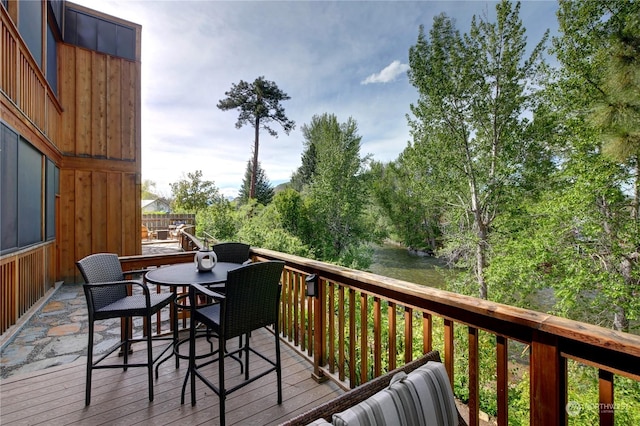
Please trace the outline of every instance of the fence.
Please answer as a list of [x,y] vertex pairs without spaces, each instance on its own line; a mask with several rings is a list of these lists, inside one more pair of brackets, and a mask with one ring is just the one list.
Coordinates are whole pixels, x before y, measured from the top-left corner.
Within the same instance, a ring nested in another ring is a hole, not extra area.
[[142,225],[147,228],[148,232],[156,232],[159,230],[165,230],[169,231],[175,229],[177,225],[183,224],[196,226],[195,214],[142,214]]

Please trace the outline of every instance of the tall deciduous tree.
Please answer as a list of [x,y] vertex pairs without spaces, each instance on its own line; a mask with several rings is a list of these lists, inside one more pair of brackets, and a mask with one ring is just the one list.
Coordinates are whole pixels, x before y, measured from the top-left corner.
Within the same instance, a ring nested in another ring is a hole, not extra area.
[[617,329],[628,331],[630,319],[639,318],[640,304],[637,297],[640,292],[640,225],[638,215],[638,173],[640,118],[640,3],[629,0],[590,0],[578,2],[561,2],[558,16],[561,35],[555,41],[555,52],[563,67],[555,97],[560,113],[567,118],[563,126],[575,131],[565,133],[561,172],[577,191],[563,191],[557,200],[575,213],[564,222],[557,221],[563,228],[572,230],[574,255],[573,265],[581,265],[584,271],[579,280],[565,280],[566,284],[559,292],[562,300],[568,303],[586,294],[594,305],[602,306],[607,313],[613,313],[612,326]]
[[275,82],[266,80],[261,75],[251,84],[242,80],[237,84],[233,84],[231,90],[224,93],[227,97],[218,102],[217,107],[222,110],[239,109],[239,115],[235,128],[240,128],[247,124],[253,127],[255,131],[253,153],[253,168],[249,196],[255,198],[256,183],[258,162],[259,138],[260,128],[264,129],[272,136],[277,137],[278,133],[269,126],[272,121],[280,124],[287,135],[295,128],[295,122],[287,118],[281,102],[290,98],[286,93],[279,89]]
[[257,202],[263,205],[269,204],[273,198],[274,194],[274,190],[269,181],[264,170],[262,168],[259,162],[257,168],[253,167],[253,160],[248,160],[247,166],[241,187],[239,193],[239,199],[246,202],[250,198],[250,187],[252,179],[252,176],[256,176],[254,186],[255,184],[255,198]]
[[638,319],[640,312],[640,228],[637,213],[637,153],[633,137],[639,130],[636,109],[639,79],[630,77],[638,74],[637,51],[639,31],[636,23],[640,16],[640,3],[625,0],[561,1],[558,15],[560,35],[554,39],[554,52],[561,65],[554,79],[545,92],[547,111],[543,112],[551,126],[548,149],[553,153],[557,170],[548,176],[546,191],[537,199],[529,198],[517,205],[518,213],[502,219],[496,227],[504,230],[497,244],[489,274],[492,283],[506,283],[525,296],[534,286],[555,289],[555,309],[562,315],[627,331],[631,320]]
[[306,142],[306,146],[315,146],[316,156],[316,165],[309,189],[310,206],[309,211],[314,232],[313,239],[309,244],[315,248],[320,258],[349,265],[359,263],[357,251],[362,248],[361,243],[366,242],[371,234],[364,227],[362,217],[368,198],[368,194],[363,174],[367,158],[360,158],[360,148],[361,138],[357,133],[357,123],[351,118],[345,123],[340,123],[334,114],[325,114],[321,116],[314,116],[305,134],[313,139]]
[[218,190],[213,181],[202,180],[202,171],[197,170],[193,173],[189,173],[177,182],[170,184],[174,201],[174,207],[177,209],[182,209],[189,212],[197,212],[205,209],[209,206],[219,201],[221,197]]
[[154,199],[158,197],[156,193],[156,183],[153,181],[148,179],[144,179],[142,183],[141,196],[143,200]]
[[450,19],[443,15],[436,16],[428,39],[421,27],[416,45],[409,50],[410,82],[419,90],[419,101],[410,107],[415,118],[409,120],[415,144],[426,144],[424,150],[432,182],[446,198],[448,208],[446,221],[451,225],[447,230],[452,242],[459,247],[466,247],[474,253],[473,267],[480,297],[487,298],[487,284],[485,278],[485,269],[488,264],[491,226],[494,220],[508,202],[513,189],[526,174],[524,168],[532,147],[526,133],[529,122],[523,115],[532,106],[534,87],[538,75],[545,65],[541,57],[544,47],[544,38],[526,57],[526,44],[525,31],[519,17],[519,5],[504,1],[496,6],[497,18],[495,23],[473,17],[470,33],[461,36]]

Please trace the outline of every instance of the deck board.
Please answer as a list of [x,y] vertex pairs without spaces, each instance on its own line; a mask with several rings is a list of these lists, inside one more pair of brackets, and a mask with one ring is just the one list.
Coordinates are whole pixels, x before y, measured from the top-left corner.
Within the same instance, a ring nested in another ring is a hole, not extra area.
[[[180,423],[193,425],[219,423],[219,410],[218,397],[200,382],[196,382],[196,405],[191,407],[188,384],[184,405],[180,404],[181,387],[187,370],[187,361],[181,361],[180,368],[176,369],[173,359],[160,366],[158,379],[154,381],[154,402],[148,400],[146,368],[131,368],[125,372],[120,369],[94,370],[90,406],[85,407],[84,402],[86,359],[80,359],[73,363],[13,377],[3,380],[0,389],[0,425],[37,425],[41,424],[74,425],[162,425]],[[276,374],[272,373],[228,395],[226,402],[226,424],[257,425],[278,424],[342,393],[338,386],[330,382],[318,384],[311,378],[312,368],[308,362],[285,344],[281,344],[283,401],[281,405],[277,404]],[[274,352],[273,335],[264,329],[253,333],[250,344],[273,357]],[[230,386],[242,380],[239,365],[228,359],[225,364],[226,385]],[[253,355],[250,359],[250,369],[253,374],[267,368],[267,363]],[[137,344],[132,360],[144,356],[143,344]],[[217,381],[217,363],[207,368],[213,381]]]

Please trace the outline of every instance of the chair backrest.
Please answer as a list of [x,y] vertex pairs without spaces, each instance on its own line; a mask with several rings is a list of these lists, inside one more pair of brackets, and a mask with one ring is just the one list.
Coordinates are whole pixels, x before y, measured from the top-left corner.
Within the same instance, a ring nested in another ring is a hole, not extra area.
[[280,293],[280,280],[285,263],[281,261],[266,261],[248,264],[229,272],[225,286],[225,300],[223,304],[223,325],[225,338],[229,339],[272,324],[277,324],[278,320]]
[[217,243],[212,248],[215,253],[218,262],[243,263],[249,259],[250,246],[247,244],[236,242]]
[[76,264],[82,275],[86,283],[94,283],[105,282],[122,281],[125,279],[120,262],[117,255],[112,253],[98,253],[87,256],[76,262]]
[[76,262],[76,264],[82,275],[86,283],[83,287],[89,310],[90,317],[93,317],[95,311],[114,302],[127,296],[127,287],[123,285],[119,286],[96,287],[91,284],[112,282],[125,280],[125,278],[117,255],[112,253],[96,253],[88,256]]

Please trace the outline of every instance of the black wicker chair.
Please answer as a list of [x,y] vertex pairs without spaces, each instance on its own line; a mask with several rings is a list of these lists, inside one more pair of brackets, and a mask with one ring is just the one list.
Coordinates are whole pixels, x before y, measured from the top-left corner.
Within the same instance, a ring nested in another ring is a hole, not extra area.
[[211,248],[215,253],[218,262],[226,262],[242,264],[250,260],[250,246],[247,244],[236,242],[225,242],[216,244]]
[[[173,293],[161,294],[151,293],[147,287],[139,281],[125,280],[117,254],[99,253],[85,257],[76,263],[86,283],[83,286],[88,308],[89,320],[87,359],[86,389],[85,404],[90,405],[92,369],[121,368],[125,371],[130,367],[147,367],[148,371],[149,400],[153,402],[153,365],[172,345],[168,345],[154,360],[152,348],[151,317],[164,307],[170,304],[173,298]],[[112,318],[125,318],[124,337],[120,342],[109,349],[94,362],[93,359],[94,321]],[[147,363],[129,363],[128,357],[131,343],[146,341],[147,345]],[[144,338],[132,338],[131,333],[131,317],[144,317]],[[123,363],[99,365],[105,358],[121,347],[123,355]]]
[[[217,262],[225,262],[241,264],[251,263],[249,252],[251,247],[247,244],[236,242],[224,242],[213,245],[212,249],[216,255]],[[189,307],[188,292],[183,290],[176,296],[177,304],[179,309],[178,318],[184,320],[190,316],[189,311]],[[223,289],[219,289],[220,293],[225,291]],[[198,305],[202,304],[200,299]],[[208,336],[210,336],[209,331],[207,329]],[[242,342],[242,338],[240,338],[240,345]]]
[[[220,397],[220,424],[225,425],[225,399],[228,394],[274,371],[277,375],[278,405],[282,400],[280,349],[278,318],[279,318],[280,281],[285,262],[279,261],[267,261],[248,264],[229,272],[225,287],[225,295],[216,293],[200,285],[192,284],[189,290],[191,311],[189,369],[182,388],[181,403],[184,403],[187,380],[190,380],[191,406],[196,404],[196,377]],[[270,325],[274,325],[274,333],[276,357],[275,362],[249,346],[248,338],[243,347],[231,351],[226,349],[227,340],[247,334],[252,331]],[[218,348],[210,355],[214,356],[199,363],[201,355],[196,355],[196,328],[199,322],[214,330],[218,337]],[[224,371],[224,358],[231,357],[244,351],[244,381],[229,389],[225,388]],[[249,352],[253,353],[268,362],[272,366],[250,378],[249,364]],[[218,386],[208,379],[200,369],[218,361]],[[196,301],[203,294],[214,302],[205,306],[197,306]]]

